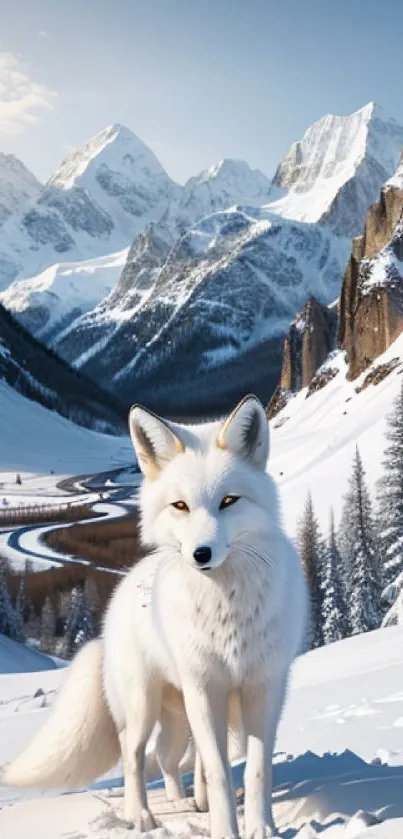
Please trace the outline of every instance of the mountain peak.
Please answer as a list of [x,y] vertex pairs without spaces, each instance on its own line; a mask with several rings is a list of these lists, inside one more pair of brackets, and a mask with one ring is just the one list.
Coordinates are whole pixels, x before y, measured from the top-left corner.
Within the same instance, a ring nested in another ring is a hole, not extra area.
[[271,181],[261,172],[250,168],[246,161],[229,158],[223,158],[215,164],[188,180],[184,187],[181,205],[189,210],[192,205],[199,204],[197,212],[194,216],[194,220],[212,212],[237,204],[249,204],[259,206],[268,201],[271,188]]
[[253,170],[245,160],[233,158],[221,158],[218,162],[212,165],[193,178],[189,179],[188,183],[196,180],[200,182],[211,181],[219,178],[234,177],[245,177],[245,175],[252,177],[264,178],[268,180],[264,174],[258,169]]
[[[299,141],[293,143],[288,153],[278,167],[274,180],[274,185],[284,192],[271,205],[271,210],[286,217],[311,222],[326,221],[338,234],[351,237],[360,233],[364,223],[366,210],[369,204],[375,201],[382,185],[396,170],[403,141],[403,128],[374,102],[369,102],[360,109],[346,116],[328,114],[309,127]],[[341,208],[343,190],[349,206]]]
[[36,199],[40,192],[41,186],[35,177],[19,159],[12,154],[0,153],[0,225],[4,223],[12,214],[22,212],[30,203]]
[[116,141],[122,142],[123,141],[138,143],[143,144],[139,137],[130,129],[125,125],[118,123],[114,123],[108,126],[107,126],[91,138],[88,142],[95,144],[98,139],[99,146],[103,147],[106,143]]
[[387,112],[385,108],[373,100],[369,102],[360,109],[355,112],[356,114],[360,114],[369,121],[375,118],[380,120],[385,123],[391,123],[398,124],[396,120]]
[[123,172],[127,175],[130,169],[130,174],[141,180],[143,170],[168,177],[154,154],[137,135],[125,126],[115,123],[103,129],[84,143],[64,160],[48,182],[47,186],[69,189],[75,186],[87,187],[86,180],[102,165],[107,166],[114,171]]

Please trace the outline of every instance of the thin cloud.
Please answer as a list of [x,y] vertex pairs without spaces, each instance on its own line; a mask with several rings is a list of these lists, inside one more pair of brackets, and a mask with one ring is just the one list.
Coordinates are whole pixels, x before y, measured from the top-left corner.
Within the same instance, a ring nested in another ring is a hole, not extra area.
[[45,30],[40,30],[38,34],[40,38],[49,38],[51,37],[50,33]]
[[11,136],[23,132],[27,125],[37,122],[41,111],[52,109],[54,100],[57,94],[45,85],[37,83],[30,78],[25,67],[22,66],[18,58],[11,53],[5,52],[0,52],[0,136]]

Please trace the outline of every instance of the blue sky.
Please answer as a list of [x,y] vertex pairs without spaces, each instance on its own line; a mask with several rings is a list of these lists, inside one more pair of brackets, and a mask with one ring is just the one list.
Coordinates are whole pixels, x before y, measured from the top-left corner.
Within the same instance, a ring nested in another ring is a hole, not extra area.
[[133,129],[154,151],[171,176],[180,182],[223,157],[243,158],[270,176],[293,140],[300,138],[305,128],[327,112],[348,113],[374,99],[403,124],[403,98],[401,94],[403,16],[403,0],[192,0],[0,0],[0,150],[18,155],[41,180],[47,178],[67,152],[110,123],[120,122]]

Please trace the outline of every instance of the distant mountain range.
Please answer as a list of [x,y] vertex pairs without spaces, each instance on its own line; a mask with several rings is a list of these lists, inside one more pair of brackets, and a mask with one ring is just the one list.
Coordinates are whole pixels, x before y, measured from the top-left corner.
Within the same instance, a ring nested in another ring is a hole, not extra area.
[[151,151],[129,130],[115,125],[103,131],[67,158],[47,184],[32,197],[30,206],[10,211],[0,230],[0,272],[1,302],[37,337],[125,404],[138,399],[159,411],[182,417],[225,411],[244,391],[253,389],[266,400],[276,386],[281,366],[282,340],[298,308],[313,294],[320,304],[327,304],[338,296],[352,238],[362,231],[366,213],[385,181],[396,171],[403,142],[403,128],[372,103],[348,117],[326,116],[308,129],[279,165],[272,180],[242,161],[224,160],[179,187],[168,177]]

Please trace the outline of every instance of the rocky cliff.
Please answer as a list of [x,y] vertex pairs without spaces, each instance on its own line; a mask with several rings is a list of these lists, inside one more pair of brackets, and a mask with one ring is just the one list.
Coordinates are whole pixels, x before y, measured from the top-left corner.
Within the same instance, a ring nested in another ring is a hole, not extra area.
[[403,166],[401,183],[395,178],[382,189],[379,202],[368,211],[364,234],[353,241],[353,247],[342,285],[338,332],[338,345],[347,352],[348,368],[348,378],[354,379],[397,338],[403,329],[403,236],[402,225],[403,203]]
[[308,386],[312,378],[325,359],[334,345],[334,340],[336,329],[336,314],[335,307],[324,306],[311,296],[301,312],[299,312],[291,325],[290,330],[284,341],[283,362],[280,383],[282,389],[295,391]]
[[379,201],[369,208],[363,234],[353,239],[351,255],[344,276],[340,298],[337,305],[326,307],[320,305],[314,298],[310,298],[304,308],[296,317],[284,342],[282,372],[278,388],[267,410],[272,417],[281,409],[289,393],[308,387],[308,394],[312,391],[319,370],[329,352],[337,347],[345,351],[348,366],[347,379],[352,380],[358,376],[393,343],[403,330],[403,158],[397,172],[382,188]]

